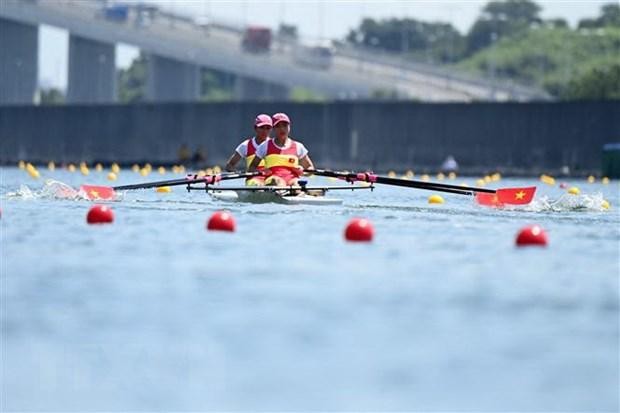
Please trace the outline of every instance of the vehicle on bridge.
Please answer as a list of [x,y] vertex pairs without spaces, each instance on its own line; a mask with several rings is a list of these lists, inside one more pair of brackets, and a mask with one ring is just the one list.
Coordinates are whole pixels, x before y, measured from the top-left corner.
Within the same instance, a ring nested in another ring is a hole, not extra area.
[[326,45],[314,46],[305,46],[301,45],[294,51],[294,59],[297,64],[325,70],[330,68],[332,64],[334,53],[334,48]]
[[117,22],[122,23],[128,21],[129,11],[129,6],[125,4],[115,4],[109,5],[104,7],[103,12],[103,16],[108,20]]
[[267,53],[270,51],[272,40],[272,33],[270,28],[257,26],[249,26],[244,32],[241,45],[243,50],[253,53]]

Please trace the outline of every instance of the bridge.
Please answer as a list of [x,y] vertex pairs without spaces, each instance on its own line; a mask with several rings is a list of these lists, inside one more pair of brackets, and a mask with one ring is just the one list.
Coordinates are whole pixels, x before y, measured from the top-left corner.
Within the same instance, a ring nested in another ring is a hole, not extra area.
[[205,28],[192,19],[138,4],[131,5],[129,17],[120,21],[107,18],[103,12],[105,1],[65,0],[46,1],[36,0],[1,0],[0,8],[0,104],[31,104],[37,89],[38,25],[45,24],[69,30],[69,57],[67,101],[71,103],[107,103],[116,101],[115,43],[125,43],[137,47],[148,57],[146,99],[153,102],[198,100],[200,91],[200,67],[215,69],[235,75],[235,98],[240,99],[269,100],[287,99],[291,88],[302,87],[332,99],[365,99],[381,93],[401,98],[428,101],[524,101],[548,99],[548,95],[538,89],[510,83],[472,77],[431,65],[406,61],[399,56],[346,46],[336,47],[331,66],[319,69],[301,65],[295,56],[299,43],[276,37],[270,53],[258,54],[243,51],[240,46],[243,28],[214,23]]

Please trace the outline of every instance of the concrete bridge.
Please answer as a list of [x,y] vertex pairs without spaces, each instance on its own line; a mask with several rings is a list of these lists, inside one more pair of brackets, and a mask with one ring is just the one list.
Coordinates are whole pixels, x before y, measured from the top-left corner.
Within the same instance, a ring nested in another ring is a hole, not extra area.
[[31,103],[37,87],[38,25],[45,24],[69,30],[69,57],[67,101],[71,103],[107,103],[116,101],[115,43],[124,43],[136,46],[148,56],[146,99],[150,101],[193,101],[199,98],[200,68],[205,66],[235,75],[235,95],[236,99],[287,100],[290,88],[300,86],[334,99],[349,99],[368,98],[379,92],[426,101],[523,101],[548,99],[548,95],[538,89],[474,78],[429,65],[407,62],[397,56],[346,47],[336,49],[332,65],[324,71],[300,65],[294,57],[298,44],[276,39],[271,53],[260,55],[244,52],[240,46],[243,29],[219,24],[211,24],[207,30],[191,19],[154,9],[145,14],[143,6],[133,5],[127,19],[120,21],[107,20],[103,12],[105,1],[67,0],[1,0],[0,5],[0,104]]

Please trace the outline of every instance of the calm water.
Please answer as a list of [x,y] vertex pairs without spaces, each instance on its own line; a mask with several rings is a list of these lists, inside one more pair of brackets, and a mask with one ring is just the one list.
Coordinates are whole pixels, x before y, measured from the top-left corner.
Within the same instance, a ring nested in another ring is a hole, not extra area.
[[[188,194],[178,187],[168,195],[149,190],[128,192],[122,201],[111,203],[117,217],[114,225],[90,226],[84,222],[90,202],[55,199],[43,192],[45,177],[77,186],[81,183],[106,183],[103,174],[82,175],[41,170],[44,177],[36,182],[16,168],[2,168],[0,185],[2,365],[0,410],[332,410],[617,411],[619,407],[619,353],[620,198],[618,181],[607,185],[570,181],[581,188],[582,196],[564,196],[565,191],[530,180],[501,180],[500,186],[539,184],[537,199],[527,210],[495,210],[475,206],[468,197],[445,194],[446,205],[428,206],[426,191],[380,186],[374,192],[334,193],[345,205],[325,207],[239,204],[217,202],[200,193]],[[375,242],[365,245],[348,244],[341,239],[345,223],[356,215],[371,218],[376,230]],[[515,249],[514,237],[520,226],[535,222],[547,229],[551,245],[545,249]],[[236,234],[206,232],[205,223],[212,211],[227,207],[238,221]],[[147,179],[123,170],[118,184],[173,178],[152,173]],[[600,206],[602,197],[611,201],[612,209],[604,212]],[[454,182],[473,184],[473,179],[458,179]]]

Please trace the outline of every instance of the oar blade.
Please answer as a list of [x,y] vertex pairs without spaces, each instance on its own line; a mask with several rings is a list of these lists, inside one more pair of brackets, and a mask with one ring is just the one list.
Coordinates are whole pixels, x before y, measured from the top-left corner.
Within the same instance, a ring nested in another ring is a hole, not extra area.
[[536,187],[534,186],[532,187],[508,188],[504,188],[498,189],[496,193],[500,201],[505,204],[516,205],[524,205],[528,204],[532,201],[536,191]]
[[505,205],[525,205],[531,203],[536,191],[536,186],[532,187],[504,188],[496,190],[495,194],[487,193],[476,193],[475,199],[478,204],[493,207],[501,207]]
[[79,191],[85,197],[90,200],[114,200],[116,197],[116,193],[112,187],[101,186],[89,185],[80,185]]
[[497,194],[489,193],[476,193],[475,198],[476,202],[480,205],[492,207],[496,207],[500,208],[503,207],[503,203],[501,203]]

